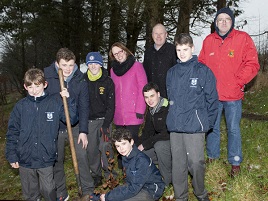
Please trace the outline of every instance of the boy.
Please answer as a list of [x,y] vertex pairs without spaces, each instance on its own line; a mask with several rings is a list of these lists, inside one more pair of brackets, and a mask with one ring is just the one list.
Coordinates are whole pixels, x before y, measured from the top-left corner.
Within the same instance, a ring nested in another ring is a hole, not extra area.
[[[59,93],[60,89],[60,85],[58,77],[58,68],[62,69],[64,78],[64,83],[70,94],[70,97],[75,98],[79,115],[79,124],[75,125],[72,127],[75,150],[76,152],[80,178],[82,189],[82,199],[87,199],[94,190],[94,183],[88,169],[88,158],[86,150],[88,143],[87,137],[88,131],[89,100],[88,86],[83,74],[75,63],[76,58],[73,52],[67,48],[62,48],[57,51],[56,57],[56,61],[52,63],[49,67],[44,68],[44,72],[48,85],[45,91],[51,94]],[[54,176],[56,185],[57,193],[57,201],[67,201],[69,197],[66,186],[66,178],[64,170],[65,146],[65,141],[68,140],[67,127],[62,121],[59,128],[58,145],[58,151],[57,149],[58,156],[57,160],[54,166]]]
[[110,126],[113,119],[115,108],[114,88],[114,84],[112,80],[108,75],[108,71],[104,68],[102,68],[103,64],[103,60],[101,54],[98,52],[89,52],[86,57],[86,64],[88,67],[86,74],[86,79],[88,83],[88,87],[90,98],[90,109],[88,125],[89,134],[88,139],[89,143],[87,149],[89,159],[88,170],[91,170],[91,174],[94,180],[95,187],[100,185],[102,183],[101,158],[105,176],[108,181],[110,174],[108,167],[108,160],[106,155],[106,151],[109,151],[109,158],[113,158],[114,153],[111,142],[107,142],[109,137],[110,130]]
[[167,127],[170,132],[170,136],[172,159],[172,181],[176,200],[188,200],[188,169],[192,177],[192,184],[194,189],[194,193],[198,200],[209,201],[208,195],[204,185],[205,168],[204,153],[204,149],[205,133],[212,129],[216,120],[218,103],[218,95],[216,89],[216,80],[211,70],[203,64],[199,63],[196,55],[192,55],[194,48],[192,37],[189,34],[183,33],[175,37],[175,42],[177,54],[179,59],[177,64],[168,71],[167,78],[167,91],[170,104],[169,112],[167,116]]
[[122,155],[122,159],[123,167],[126,173],[125,184],[119,186],[115,188],[107,193],[100,196],[101,201],[137,201],[135,200],[144,201],[152,201],[157,200],[161,197],[165,187],[161,174],[152,161],[147,155],[137,149],[132,138],[130,131],[124,128],[118,128],[113,134],[112,139],[118,152]]
[[[65,118],[62,99],[59,94],[51,95],[44,92],[47,84],[44,77],[44,73],[39,69],[30,69],[25,73],[24,80],[24,87],[28,92],[27,96],[18,102],[15,106],[11,114],[8,125],[8,130],[6,135],[7,139],[6,144],[6,157],[13,169],[14,168],[19,168],[23,194],[26,200],[41,200],[41,193],[46,201],[56,201],[56,195],[55,184],[53,178],[53,168],[57,155],[57,145],[58,129],[60,120],[65,121]],[[71,123],[76,123],[77,120],[75,100],[68,98]],[[63,96],[70,97],[66,88],[60,94]]]
[[159,170],[162,176],[164,181],[167,186],[171,183],[171,156],[170,139],[170,135],[167,130],[166,123],[166,119],[169,107],[167,99],[160,96],[159,87],[155,83],[151,82],[143,86],[143,93],[146,104],[149,106],[149,110],[146,115],[145,123],[142,134],[142,141],[138,148],[140,151],[144,151],[145,154],[152,158],[154,163],[158,164]]

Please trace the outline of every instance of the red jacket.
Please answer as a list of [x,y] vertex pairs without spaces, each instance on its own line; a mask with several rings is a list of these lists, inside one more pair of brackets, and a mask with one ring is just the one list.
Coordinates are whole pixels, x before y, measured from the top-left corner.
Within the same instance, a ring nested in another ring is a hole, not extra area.
[[213,72],[217,80],[217,88],[220,101],[233,101],[243,99],[244,95],[243,89],[245,84],[251,81],[257,74],[260,67],[258,61],[258,54],[254,43],[250,36],[246,33],[238,30],[233,29],[230,33],[224,40],[215,32],[207,36],[204,41],[199,57],[199,61],[203,63],[209,67]]

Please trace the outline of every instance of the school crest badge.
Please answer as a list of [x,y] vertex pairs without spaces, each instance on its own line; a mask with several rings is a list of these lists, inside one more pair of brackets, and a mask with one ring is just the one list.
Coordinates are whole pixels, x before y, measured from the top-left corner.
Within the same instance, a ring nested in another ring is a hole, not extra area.
[[197,82],[198,78],[189,78],[191,79],[191,83],[190,87],[197,87]]
[[53,121],[53,113],[55,112],[46,112],[47,117],[47,121]]
[[104,94],[105,88],[106,87],[99,87],[99,92],[100,94]]

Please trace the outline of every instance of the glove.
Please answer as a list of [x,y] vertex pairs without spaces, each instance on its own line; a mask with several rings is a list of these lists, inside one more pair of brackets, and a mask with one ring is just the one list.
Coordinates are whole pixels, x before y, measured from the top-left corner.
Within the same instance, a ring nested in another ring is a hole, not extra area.
[[101,194],[97,194],[93,193],[90,195],[90,201],[99,201],[100,199]]
[[109,140],[109,134],[110,132],[108,128],[102,127],[100,129],[102,134],[103,140],[106,142],[110,141]]
[[137,113],[136,114],[137,119],[143,119],[143,114]]

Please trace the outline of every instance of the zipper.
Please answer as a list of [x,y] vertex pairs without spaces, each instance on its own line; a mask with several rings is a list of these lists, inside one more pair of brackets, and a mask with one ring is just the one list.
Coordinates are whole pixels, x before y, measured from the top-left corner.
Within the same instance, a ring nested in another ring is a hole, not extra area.
[[203,125],[201,121],[197,112],[197,109],[196,111],[196,115],[199,122],[201,126],[201,131],[203,131],[204,127],[203,129]]

